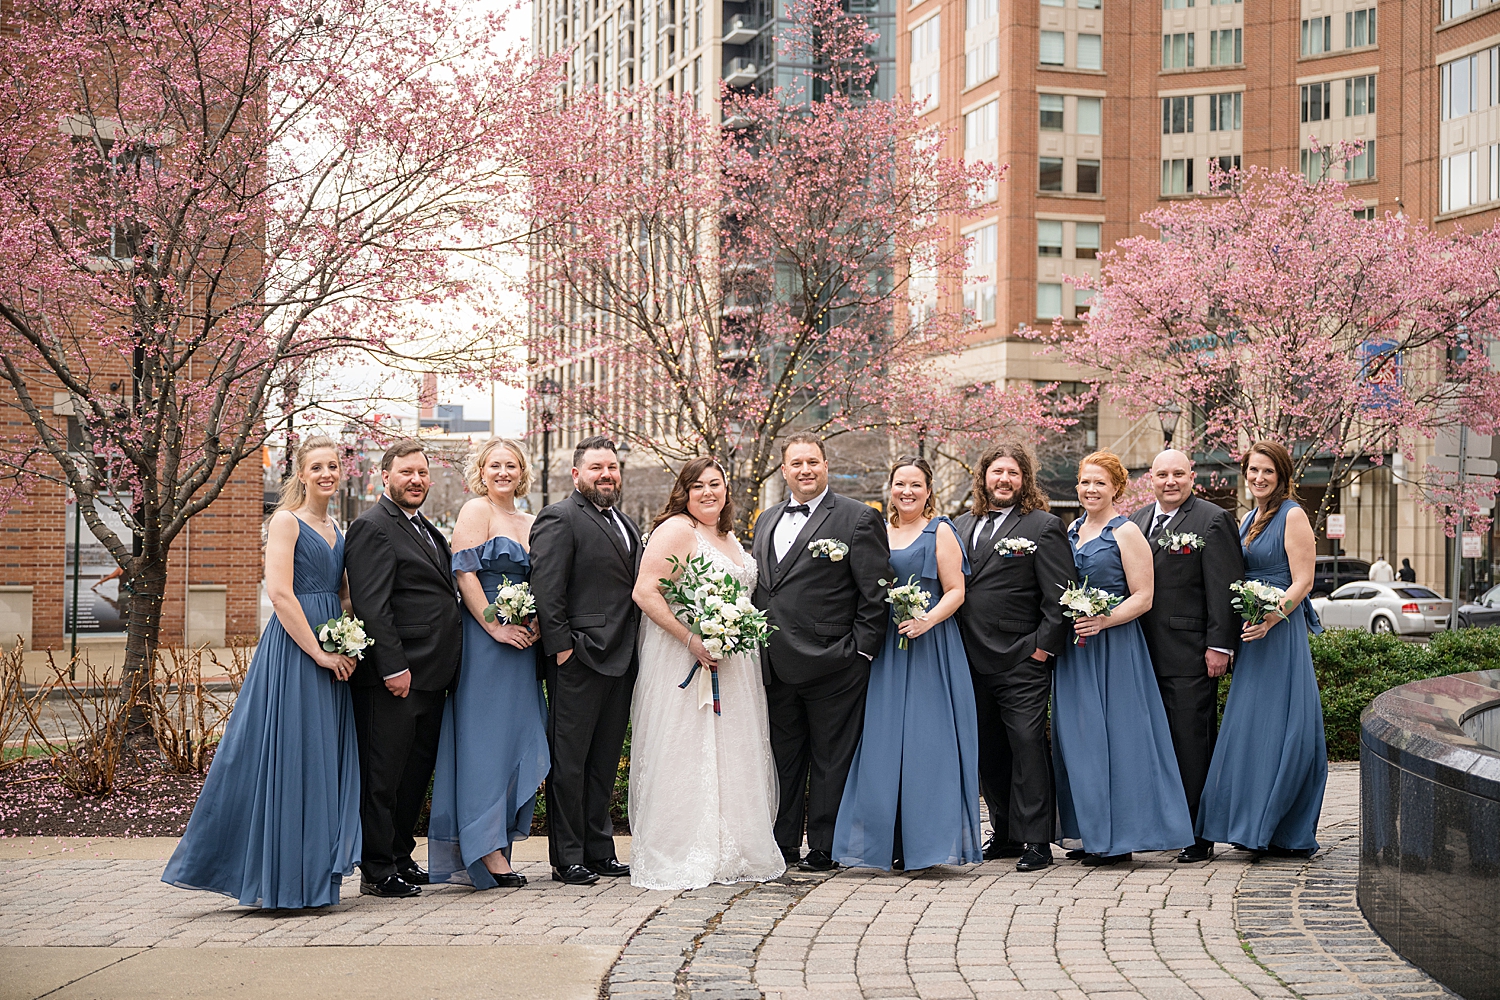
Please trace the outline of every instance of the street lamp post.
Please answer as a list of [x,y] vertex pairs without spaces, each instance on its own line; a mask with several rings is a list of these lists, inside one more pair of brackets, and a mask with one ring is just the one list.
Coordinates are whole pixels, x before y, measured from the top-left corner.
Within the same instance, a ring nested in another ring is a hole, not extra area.
[[1180,406],[1174,400],[1159,407],[1157,413],[1160,423],[1165,447],[1171,447],[1182,411]]
[[536,388],[536,398],[540,410],[539,414],[542,430],[541,481],[542,504],[546,507],[550,502],[550,434],[555,414],[555,410],[560,398],[561,388],[555,380],[549,376],[541,379]]

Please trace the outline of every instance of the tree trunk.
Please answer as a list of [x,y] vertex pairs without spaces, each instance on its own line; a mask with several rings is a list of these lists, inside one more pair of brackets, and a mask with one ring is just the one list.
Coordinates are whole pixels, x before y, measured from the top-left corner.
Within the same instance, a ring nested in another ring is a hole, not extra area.
[[127,641],[121,679],[122,698],[134,690],[135,700],[129,724],[132,729],[147,723],[145,706],[149,703],[147,688],[150,683],[152,666],[159,643],[162,612],[167,580],[167,549],[153,540],[148,541],[136,563],[136,571],[121,583],[129,587],[130,605],[127,620]]

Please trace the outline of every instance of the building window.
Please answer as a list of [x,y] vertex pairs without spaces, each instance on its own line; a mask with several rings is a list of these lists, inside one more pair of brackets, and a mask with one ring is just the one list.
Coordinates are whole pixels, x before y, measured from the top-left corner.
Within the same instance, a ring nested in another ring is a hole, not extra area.
[[1478,202],[1477,194],[1478,150],[1470,150],[1442,160],[1440,175],[1440,211],[1445,212],[1461,210]]
[[1099,223],[1090,223],[1080,222],[1075,224],[1075,258],[1082,260],[1092,260],[1097,259],[1100,248],[1100,234],[1101,228]]
[[1307,19],[1301,21],[1301,55],[1313,55],[1331,51],[1331,15],[1327,17]]
[[1037,283],[1037,307],[1036,314],[1038,318],[1050,320],[1062,316],[1062,285],[1058,283]]
[[1077,101],[1077,133],[1081,135],[1100,135],[1102,123],[1102,103],[1100,98],[1079,97]]
[[1101,5],[1101,0],[1077,0],[1077,7],[1080,9],[1100,9]]
[[967,150],[996,141],[998,130],[998,101],[991,101],[964,115],[965,127],[965,144]]
[[1080,288],[1074,287],[1074,308],[1075,316],[1082,315],[1091,311],[1092,301],[1098,289],[1090,288]]
[[1062,221],[1044,220],[1038,220],[1037,225],[1038,234],[1037,243],[1037,256],[1061,258],[1063,246],[1063,225]]
[[1064,66],[1065,56],[1065,33],[1057,31],[1041,31],[1039,43],[1039,60],[1042,65]]
[[1165,195],[1179,195],[1194,192],[1193,159],[1171,159],[1162,161],[1162,170],[1161,193]]
[[1442,13],[1441,20],[1446,21],[1458,17],[1480,7],[1486,0],[1442,0]]
[[995,319],[995,288],[991,283],[964,290],[964,309],[971,314],[976,322],[983,324],[993,323]]
[[1173,134],[1192,133],[1194,129],[1194,110],[1195,98],[1189,97],[1171,97],[1162,99],[1162,134]]
[[1076,41],[1076,62],[1077,68],[1087,70],[1102,70],[1102,36],[1095,34],[1078,34]]
[[1065,7],[1065,0],[1041,0],[1041,6]]
[[1195,66],[1195,33],[1162,34],[1162,69],[1186,68]]
[[1216,190],[1228,189],[1234,186],[1237,180],[1237,175],[1241,168],[1241,155],[1220,155],[1209,159],[1209,164],[1211,168],[1210,179],[1210,187]]
[[995,222],[980,227],[969,234],[973,242],[970,248],[970,267],[976,267],[996,264],[997,259],[998,241],[998,226]]
[[1376,139],[1369,139],[1364,141],[1361,151],[1350,159],[1346,169],[1346,179],[1353,180],[1370,179],[1376,177]]
[[[1440,69],[1440,99],[1442,118],[1446,120],[1472,113],[1478,109],[1479,73],[1478,75],[1479,55],[1475,54],[1442,65]],[[1494,103],[1494,61],[1491,57],[1491,103]]]
[[1210,65],[1234,65],[1242,62],[1242,29],[1235,28],[1210,32]]
[[972,28],[991,20],[998,16],[998,0],[967,0],[966,7],[966,18],[967,26]]
[[1061,158],[1039,157],[1039,182],[1038,187],[1040,191],[1062,191],[1063,160]]
[[1374,221],[1376,217],[1376,210],[1374,206],[1367,206],[1363,208],[1354,210],[1353,215],[1354,219],[1361,221]]
[[940,43],[940,15],[934,15],[911,29],[911,62],[915,63],[930,55],[938,55]]
[[1331,94],[1333,83],[1329,81],[1301,86],[1301,122],[1305,123],[1325,120],[1331,118]]
[[1242,2],[1242,0],[1210,0],[1210,5],[1213,6],[1221,5],[1226,6],[1233,4],[1238,4]]
[[1300,169],[1307,184],[1317,184],[1326,173],[1328,165],[1328,158],[1326,152],[1321,150],[1316,152],[1306,148],[1299,150]]
[[1076,163],[1076,192],[1095,194],[1101,193],[1100,182],[1100,161],[1092,159],[1079,159]]
[[1162,9],[1166,10],[1183,9],[1194,7],[1194,0],[1163,0]]
[[1344,80],[1345,105],[1344,112],[1346,117],[1374,114],[1376,110],[1376,77],[1372,75]]
[[1212,95],[1208,97],[1210,116],[1209,131],[1229,131],[1242,129],[1242,93],[1236,92]]
[[965,55],[965,87],[971,87],[995,76],[998,71],[998,38],[992,38],[973,49],[968,50]]
[[1345,48],[1353,48],[1376,44],[1376,8],[1370,8],[1347,12],[1345,16]]
[[1490,145],[1489,152],[1489,200],[1493,201],[1500,200],[1500,144]]
[[1039,94],[1039,126],[1041,131],[1054,131],[1061,132],[1064,128],[1064,99],[1063,95]]
[[940,86],[939,57],[940,45],[940,16],[936,15],[910,29],[910,49],[911,53],[910,82],[912,99],[922,113],[938,105]]

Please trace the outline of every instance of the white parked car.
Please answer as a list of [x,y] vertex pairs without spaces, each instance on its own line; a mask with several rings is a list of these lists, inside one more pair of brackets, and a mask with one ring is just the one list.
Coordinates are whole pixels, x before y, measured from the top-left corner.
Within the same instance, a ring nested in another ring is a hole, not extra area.
[[1316,598],[1311,602],[1326,627],[1363,629],[1375,633],[1392,633],[1404,635],[1428,634],[1446,629],[1452,606],[1450,601],[1428,588],[1401,582],[1381,582],[1364,580],[1343,585],[1326,598]]

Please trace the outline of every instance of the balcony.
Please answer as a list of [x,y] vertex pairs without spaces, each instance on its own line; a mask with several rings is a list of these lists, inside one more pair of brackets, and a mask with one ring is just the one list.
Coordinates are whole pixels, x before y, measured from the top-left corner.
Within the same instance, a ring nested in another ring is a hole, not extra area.
[[759,76],[759,70],[753,60],[743,57],[734,57],[726,66],[723,79],[726,84],[731,87],[744,87],[750,85]]
[[749,15],[739,14],[733,16],[725,26],[721,41],[725,44],[736,45],[744,44],[752,40],[760,33],[761,27]]

